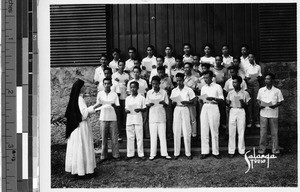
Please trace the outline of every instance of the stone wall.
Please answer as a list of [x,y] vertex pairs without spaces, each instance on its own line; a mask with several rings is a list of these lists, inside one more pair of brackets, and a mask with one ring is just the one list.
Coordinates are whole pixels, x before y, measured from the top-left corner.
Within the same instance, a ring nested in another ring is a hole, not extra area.
[[[80,78],[84,80],[90,94],[90,97],[85,98],[88,106],[94,104],[96,99],[96,87],[93,83],[92,85],[95,67],[59,67],[55,68],[51,68],[51,114],[54,119],[64,114],[66,109],[72,85],[76,80],[76,78]],[[283,104],[279,109],[280,116],[279,117],[279,127],[280,131],[288,130],[296,134],[297,128],[297,62],[277,62],[275,63],[261,63],[263,75],[267,72],[272,72],[276,74],[276,87],[280,88],[283,94],[285,100]],[[67,142],[64,137],[65,130],[65,126],[63,125],[58,126],[52,125],[51,130],[51,140],[52,144],[59,144]],[[94,140],[98,142],[100,132],[99,127],[99,123],[97,119],[97,115],[93,114],[89,119],[94,133]]]

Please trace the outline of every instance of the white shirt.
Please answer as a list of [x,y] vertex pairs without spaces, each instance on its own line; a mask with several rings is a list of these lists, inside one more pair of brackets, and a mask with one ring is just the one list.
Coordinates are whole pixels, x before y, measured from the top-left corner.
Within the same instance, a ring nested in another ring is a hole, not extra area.
[[[229,92],[234,89],[232,82],[233,82],[232,78],[231,78],[226,81],[223,89],[227,92]],[[245,91],[247,89],[247,85],[245,81],[243,79],[242,82],[240,86],[241,86],[241,90]]]
[[233,57],[229,55],[227,56],[229,57],[225,57],[224,55],[222,55],[223,59],[223,65],[226,69],[227,68],[232,65],[233,61]]
[[145,66],[146,67],[146,71],[151,72],[153,68],[152,69],[153,64],[155,67],[157,64],[156,57],[154,56],[153,55],[150,59],[148,56],[144,58],[141,63],[141,66]]
[[[199,90],[200,88],[200,91],[205,84],[206,86],[206,83],[204,79],[204,76],[202,76],[199,78],[199,82],[197,86]],[[212,80],[215,84],[216,82],[216,78],[214,77],[213,76]]]
[[249,75],[258,74],[258,76],[262,76],[261,69],[260,65],[256,64],[255,62],[254,65],[250,64],[247,68],[246,72],[245,70],[246,77],[249,77]]
[[214,66],[215,66],[215,57],[211,57],[213,56],[209,57],[204,56],[200,58],[200,63],[208,63]]
[[247,91],[241,90],[238,92],[234,91],[236,90],[231,90],[228,94],[226,98],[227,100],[231,101],[231,102],[230,106],[233,107],[233,105],[234,97],[237,96],[245,102],[248,103],[251,98],[250,97],[249,93]]
[[[120,90],[118,86],[118,82],[116,82],[113,78],[112,81],[111,91],[116,93],[120,93]],[[105,89],[103,83],[103,78],[100,83],[99,81],[98,87],[97,88],[98,92],[101,91],[103,91]]]
[[[152,68],[151,74],[150,72],[149,83],[151,83],[152,78],[157,75],[158,75],[157,68],[153,69]],[[170,72],[166,67],[165,71],[165,75],[166,73],[169,77],[170,76]]]
[[134,79],[130,80],[127,85],[127,92],[131,94],[130,87],[130,83],[134,81],[136,81],[140,84],[139,85],[138,93],[143,95],[144,96],[146,92],[146,90],[144,89],[148,88],[148,86],[147,82],[143,79],[140,78],[138,81]]
[[168,71],[169,69],[169,75],[172,67],[173,66],[176,64],[176,61],[174,57],[169,58],[165,56],[164,60],[164,64],[162,65],[167,66]]
[[117,71],[119,59],[118,61],[113,60],[109,63],[109,67],[112,69],[112,73],[115,73]]
[[124,70],[132,71],[134,67],[134,60],[130,59],[128,59],[125,63],[125,69]]
[[103,80],[105,76],[104,77],[104,72],[101,66],[99,68],[98,66],[95,70],[94,79],[94,81],[98,81],[99,83],[103,81],[101,80]]
[[193,61],[193,56],[192,55],[188,56],[184,54],[183,57],[183,63],[192,63]]
[[199,83],[200,83],[199,79],[193,75],[189,76],[189,77],[185,75],[184,80],[184,85],[194,90],[195,90],[198,84]]
[[154,102],[166,101],[164,102],[167,104],[169,103],[168,98],[167,92],[165,90],[161,89],[157,92],[154,91],[154,89],[152,89],[147,92],[146,100],[146,104],[152,103],[156,104],[149,108],[149,123],[165,123],[166,121],[166,111],[162,104],[158,104]]
[[[272,102],[273,105],[284,100],[282,93],[279,89],[273,86],[272,87],[269,91],[266,86],[261,88],[260,88],[258,92],[257,99],[258,100],[262,101],[267,103]],[[260,114],[262,117],[271,118],[278,118],[278,107],[277,107],[274,109],[267,107],[264,108],[260,110]]]
[[127,89],[125,81],[126,80],[130,81],[129,80],[129,76],[128,74],[124,72],[121,75],[118,71],[116,72],[112,75],[112,78],[115,82],[116,77],[119,81],[116,81],[117,82],[117,86],[119,90],[120,95],[119,99],[121,100],[125,100],[126,96],[127,96],[126,89]]
[[[193,99],[194,97],[195,99],[195,94],[193,90],[190,88],[186,86],[185,85],[181,91],[178,86],[172,90],[170,98],[171,97],[176,97],[180,95],[183,101],[189,101]],[[183,105],[182,103],[178,103],[176,104],[181,106]]]
[[206,84],[202,87],[201,91],[201,95],[207,94],[208,97],[213,97],[217,98],[222,99],[224,100],[223,91],[221,86],[220,85],[213,82],[210,85]]
[[[125,109],[129,110],[130,106],[132,106],[136,109],[137,108],[146,108],[145,101],[145,97],[139,94],[137,96],[133,97],[132,95],[128,96],[125,100]],[[130,125],[135,124],[143,125],[143,121],[142,114],[141,112],[135,113],[137,112],[132,112],[134,113],[129,113],[127,114],[126,125]]]
[[245,75],[246,71],[250,64],[249,62],[248,55],[245,59],[242,55],[240,58],[240,64],[241,74],[244,75]]
[[[97,95],[97,100],[96,105],[98,104],[102,104],[103,109],[102,107],[100,114],[99,120],[102,121],[117,121],[115,110],[111,105],[111,104],[115,104],[116,106],[120,106],[118,96],[115,92],[110,91],[108,94],[104,91],[100,91]],[[108,107],[105,107],[106,106]]]

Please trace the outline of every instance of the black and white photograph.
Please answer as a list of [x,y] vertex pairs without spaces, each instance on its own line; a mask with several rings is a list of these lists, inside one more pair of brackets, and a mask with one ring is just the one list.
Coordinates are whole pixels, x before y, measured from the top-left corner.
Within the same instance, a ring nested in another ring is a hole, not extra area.
[[39,99],[39,104],[46,108],[50,105],[50,114],[40,118],[40,150],[41,182],[45,179],[51,189],[69,188],[116,189],[171,189],[238,188],[279,188],[284,191],[298,188],[297,69],[297,2],[217,2],[150,2],[146,1],[111,4],[111,2],[82,1],[45,3],[40,1],[39,15],[38,19],[40,78],[44,78],[48,82],[40,84],[40,93],[51,93]]

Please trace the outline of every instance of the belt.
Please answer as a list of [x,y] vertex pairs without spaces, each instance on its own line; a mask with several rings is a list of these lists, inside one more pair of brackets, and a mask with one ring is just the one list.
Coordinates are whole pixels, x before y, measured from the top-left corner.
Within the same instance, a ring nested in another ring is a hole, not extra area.
[[217,103],[211,102],[206,102],[203,104],[216,104],[217,106]]

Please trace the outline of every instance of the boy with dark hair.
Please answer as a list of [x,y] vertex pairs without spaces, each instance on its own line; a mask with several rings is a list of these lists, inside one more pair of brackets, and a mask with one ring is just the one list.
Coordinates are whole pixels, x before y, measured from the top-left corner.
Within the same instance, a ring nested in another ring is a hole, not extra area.
[[258,103],[260,107],[260,136],[259,149],[258,153],[263,154],[266,152],[267,134],[267,130],[268,126],[270,127],[272,138],[272,153],[275,154],[279,154],[280,152],[278,146],[278,107],[283,104],[282,103],[284,99],[281,91],[273,85],[274,83],[275,75],[271,73],[267,73],[265,76],[265,82],[266,86],[259,89],[259,91],[257,97]]

